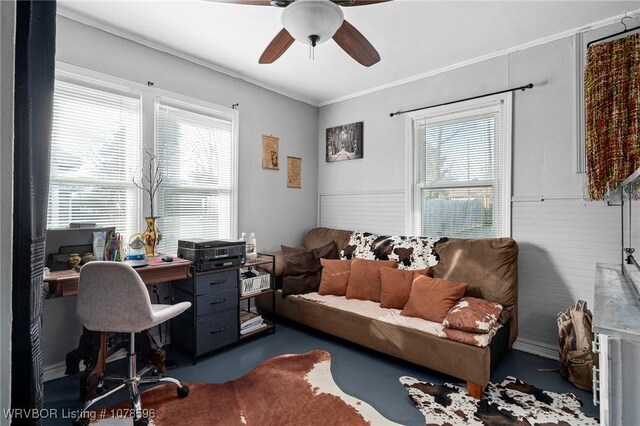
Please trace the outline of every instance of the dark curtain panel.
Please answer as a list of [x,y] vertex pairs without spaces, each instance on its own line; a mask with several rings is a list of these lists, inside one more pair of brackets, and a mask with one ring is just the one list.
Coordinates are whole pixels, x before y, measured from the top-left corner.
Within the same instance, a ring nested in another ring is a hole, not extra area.
[[[18,1],[16,9],[15,82],[14,190],[14,214],[13,229],[14,235],[13,270],[12,373],[12,408],[38,409],[43,407],[42,357],[40,343],[42,298],[42,278],[44,262],[44,247],[49,181],[50,144],[55,70],[55,29],[56,1]],[[41,418],[13,419],[13,425],[42,425]]]
[[589,180],[589,191],[591,199],[603,199],[609,188],[614,189],[640,166],[640,32],[614,41],[593,45],[588,49],[584,80],[585,97],[587,169]]

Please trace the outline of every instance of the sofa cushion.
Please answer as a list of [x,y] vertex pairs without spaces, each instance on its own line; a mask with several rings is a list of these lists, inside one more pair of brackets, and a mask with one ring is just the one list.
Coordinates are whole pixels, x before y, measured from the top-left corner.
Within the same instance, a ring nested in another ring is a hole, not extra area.
[[436,265],[439,259],[437,254],[434,250],[434,245],[439,242],[447,239],[445,238],[409,237],[401,236],[379,236],[369,233],[352,232],[348,243],[341,252],[341,258],[346,259],[357,258],[383,260],[395,260],[398,264],[398,268],[411,270],[424,269]]
[[483,347],[490,343],[493,338],[502,326],[501,324],[496,324],[486,333],[474,333],[461,330],[444,327],[443,331],[447,339],[474,346]]
[[349,279],[351,268],[351,260],[320,259],[322,267],[321,279],[318,293],[321,295],[328,295],[345,296]]
[[381,281],[380,268],[396,268],[397,264],[392,260],[383,261],[362,259],[353,259],[351,263],[351,271],[347,288],[346,295],[347,299],[355,299],[370,300],[376,302],[380,302],[381,290]]
[[404,308],[401,314],[407,316],[419,317],[427,320],[442,323],[448,313],[453,307],[464,295],[467,284],[423,276],[419,276],[413,280],[409,299]]
[[[400,352],[396,355],[404,359],[407,352],[417,351],[421,358],[419,363],[428,358],[458,358],[461,352],[467,350],[467,345],[483,348],[491,344],[492,339],[502,326],[498,324],[488,333],[480,334],[445,328],[441,323],[425,320],[421,318],[402,316],[400,310],[385,308],[374,302],[366,300],[347,299],[343,296],[328,295],[323,297],[317,293],[310,293],[290,297],[284,300],[276,293],[276,304],[283,308],[287,313],[291,313],[288,307],[304,304],[296,315],[284,315],[286,317],[298,320],[304,319],[303,323],[311,324],[314,328],[321,329],[329,324],[333,324],[329,333],[338,335],[345,329],[358,325],[354,333],[366,341],[379,340],[384,348],[395,348]],[[464,347],[457,346],[456,352],[441,353],[447,339],[466,344]],[[421,351],[416,348],[428,335],[442,339],[443,341],[432,342]],[[405,336],[403,329],[419,331],[420,335]],[[465,362],[471,362],[475,368],[479,366],[470,361],[473,357],[468,357]],[[353,334],[345,338],[351,341],[356,341]],[[390,326],[382,328],[381,323]],[[453,364],[457,369],[457,362]],[[369,333],[362,332],[367,329]]]
[[380,268],[381,278],[381,298],[380,296],[381,307],[399,309],[403,309],[409,299],[412,283],[415,278],[420,275],[429,275],[430,269],[414,270],[407,270],[388,268]]
[[513,306],[517,302],[518,292],[518,264],[517,260],[518,252],[518,244],[510,238],[472,239],[459,239],[453,238],[446,241],[437,243],[434,247],[440,259],[439,263],[433,267],[434,277],[448,280],[468,283],[467,291],[465,295],[483,299],[498,303],[505,307]]
[[286,263],[289,257],[301,252],[309,252],[313,253],[318,260],[318,265],[320,265],[319,260],[321,258],[335,259],[339,258],[335,245],[331,240],[325,244],[321,246],[310,249],[305,247],[290,247],[282,245],[281,249]]
[[302,294],[315,291],[319,288],[321,273],[321,268],[313,253],[308,251],[302,251],[297,253],[288,255],[285,265],[282,284],[283,295],[286,296],[294,294]]
[[319,227],[310,230],[306,235],[304,245],[307,249],[314,249],[323,246],[332,241],[334,242],[338,253],[342,250],[347,243],[351,234],[351,231],[333,229],[329,228]]
[[497,323],[503,309],[501,305],[496,303],[472,297],[464,297],[448,312],[443,322],[444,327],[476,333],[487,333],[494,328]]
[[320,263],[320,258],[337,258],[337,253],[334,242],[330,242],[324,246],[312,250],[308,250],[304,248],[293,248],[282,245],[282,250],[285,260],[282,285],[283,295],[300,294],[318,291],[320,283],[322,267]]

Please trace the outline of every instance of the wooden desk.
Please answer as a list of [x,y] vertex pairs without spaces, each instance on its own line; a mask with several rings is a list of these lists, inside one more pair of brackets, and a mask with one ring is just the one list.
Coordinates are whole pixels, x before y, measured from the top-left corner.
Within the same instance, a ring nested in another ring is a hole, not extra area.
[[[163,262],[159,257],[148,259],[149,266],[134,269],[147,285],[162,283],[191,277],[189,269],[191,262],[180,258],[175,257],[173,262]],[[78,294],[78,287],[79,273],[72,269],[67,270],[50,272],[44,275],[45,289],[45,298],[53,298],[72,296]]]
[[[65,375],[78,374],[80,361],[84,360],[85,368],[80,378],[80,400],[83,402],[95,396],[97,384],[102,380],[106,366],[106,359],[121,348],[127,346],[128,339],[123,339],[122,335],[117,333],[95,332],[84,328],[77,348],[67,354]],[[157,284],[191,277],[190,268],[191,262],[180,258],[174,258],[174,262],[164,262],[159,258],[149,258],[149,266],[134,269],[147,285]],[[51,272],[44,276],[46,298],[54,298],[72,296],[78,294],[79,273],[73,269],[61,271]],[[136,340],[136,350],[142,358],[151,363],[161,372],[165,372],[165,351],[157,346],[148,331],[137,334]]]

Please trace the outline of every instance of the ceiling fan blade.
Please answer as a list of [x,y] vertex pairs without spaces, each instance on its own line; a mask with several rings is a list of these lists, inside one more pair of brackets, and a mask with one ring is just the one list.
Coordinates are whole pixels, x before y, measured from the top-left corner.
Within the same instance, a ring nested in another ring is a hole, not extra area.
[[349,55],[355,60],[364,66],[368,67],[380,61],[380,57],[377,51],[365,37],[352,25],[348,21],[344,20],[341,26],[334,35],[333,38],[338,45]]
[[362,6],[374,4],[388,2],[393,0],[348,0],[343,2],[337,1],[336,3],[344,7]]
[[274,38],[267,47],[262,54],[259,60],[259,64],[269,64],[274,62],[291,46],[294,41],[294,39],[287,30],[283,28]]

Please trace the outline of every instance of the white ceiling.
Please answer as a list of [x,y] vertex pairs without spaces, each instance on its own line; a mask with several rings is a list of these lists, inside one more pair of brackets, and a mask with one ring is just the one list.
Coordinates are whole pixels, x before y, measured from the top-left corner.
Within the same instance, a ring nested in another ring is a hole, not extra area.
[[155,47],[175,52],[201,63],[230,73],[314,105],[319,105],[425,74],[507,50],[637,10],[640,5],[639,1],[447,1],[399,0],[375,5],[343,8],[345,18],[365,35],[380,53],[381,61],[369,68],[361,66],[348,56],[331,40],[315,48],[315,60],[309,60],[309,47],[296,42],[275,64],[261,65],[257,61],[266,46],[281,28],[280,17],[282,9],[268,6],[249,6],[198,0],[168,1],[124,1],[58,0],[58,9],[61,14]]

